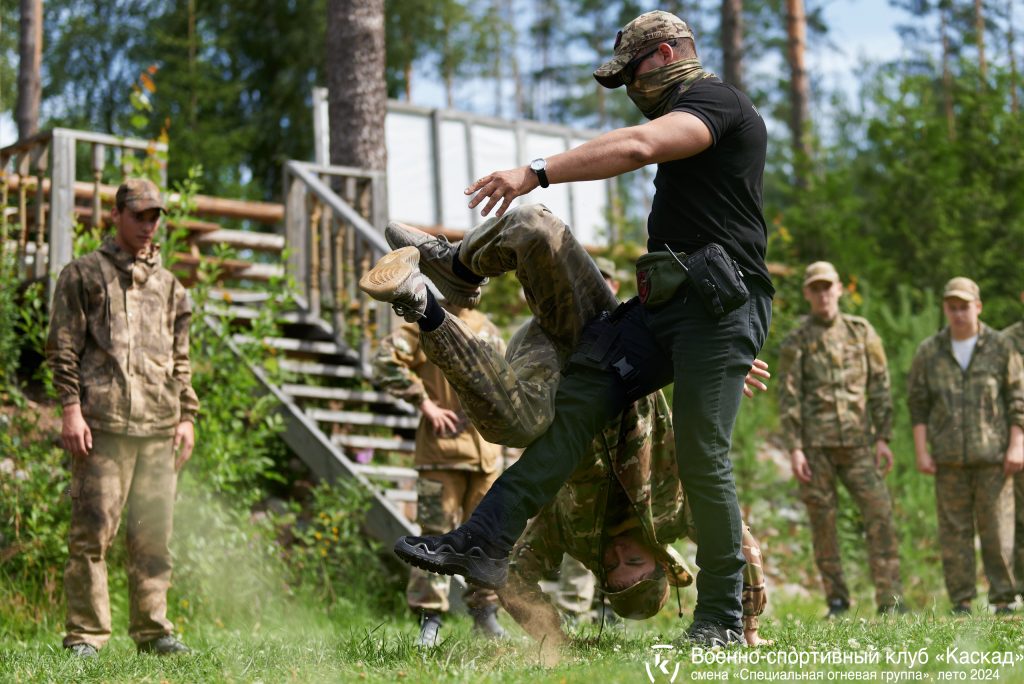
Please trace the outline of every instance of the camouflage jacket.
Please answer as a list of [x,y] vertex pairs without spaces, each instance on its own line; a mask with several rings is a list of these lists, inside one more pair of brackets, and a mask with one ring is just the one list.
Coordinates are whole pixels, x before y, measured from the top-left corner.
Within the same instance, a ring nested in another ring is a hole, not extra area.
[[878,440],[890,441],[893,412],[887,363],[882,342],[871,325],[863,318],[841,313],[830,323],[810,315],[783,340],[779,363],[779,408],[782,433],[788,449],[815,447],[864,446]]
[[1020,321],[1004,329],[1001,333],[1008,339],[1009,339],[1018,353],[1024,356],[1024,321]]
[[921,343],[915,355],[908,378],[908,401],[912,425],[926,425],[932,455],[937,463],[965,465],[1001,463],[1005,457],[1011,424],[1024,427],[1024,372],[1020,355],[1014,350],[1010,340],[982,323],[977,343],[967,370],[963,371],[952,353],[951,336],[948,327]]
[[[428,397],[441,407],[454,411],[459,417],[459,429],[454,435],[438,436],[427,418],[423,415],[417,428],[414,465],[419,470],[438,469],[469,470],[490,473],[497,469],[502,447],[486,441],[465,415],[459,398],[438,367],[428,360],[421,346],[419,328],[415,323],[407,323],[382,340],[373,361],[376,384],[394,396],[407,401],[418,408],[424,399]],[[459,309],[456,314],[478,338],[489,344],[500,354],[504,353],[504,344],[496,327],[480,312],[468,309]]]
[[161,263],[159,250],[154,249],[149,256],[136,259],[119,248],[111,237],[96,251],[70,263],[62,270],[55,290],[46,352],[59,398],[64,406],[79,403],[90,428],[136,436],[171,435],[180,421],[193,421],[200,405],[192,387],[189,348],[190,305],[185,288]]

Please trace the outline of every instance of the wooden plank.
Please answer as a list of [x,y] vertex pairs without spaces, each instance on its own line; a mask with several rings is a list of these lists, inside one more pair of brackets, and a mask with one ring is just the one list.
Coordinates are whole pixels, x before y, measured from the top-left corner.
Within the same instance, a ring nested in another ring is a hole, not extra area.
[[218,227],[215,231],[204,233],[196,237],[195,242],[201,245],[227,244],[235,247],[270,252],[281,252],[285,246],[285,239],[283,235],[228,229],[222,229]]
[[388,500],[393,502],[412,503],[416,502],[417,498],[416,490],[390,489],[384,489],[383,494]]
[[396,466],[390,466],[367,464],[359,464],[353,464],[354,469],[368,478],[373,478],[396,482],[405,482],[417,480],[419,475],[418,471],[412,468]]
[[[355,362],[356,358],[352,351],[334,342],[314,341],[295,338],[271,338],[262,339],[262,345],[285,351],[319,354],[345,357]],[[232,337],[236,343],[251,344],[257,341],[249,336],[236,334]]]
[[297,398],[331,400],[386,404],[402,408],[411,414],[416,412],[416,409],[406,402],[383,392],[356,390],[346,388],[315,386],[300,384],[282,384],[281,389],[291,397]]
[[360,377],[358,370],[354,367],[350,366],[297,361],[289,359],[283,359],[278,362],[281,370],[301,375],[313,375],[326,377],[343,378],[353,378]]
[[379,437],[349,434],[338,434],[330,436],[330,441],[335,445],[353,449],[370,449],[413,453],[415,449],[415,442],[397,437]]
[[350,425],[389,427],[394,428],[414,429],[418,427],[420,419],[418,416],[402,416],[386,415],[355,411],[346,411],[312,408],[308,408],[304,411],[312,420]]

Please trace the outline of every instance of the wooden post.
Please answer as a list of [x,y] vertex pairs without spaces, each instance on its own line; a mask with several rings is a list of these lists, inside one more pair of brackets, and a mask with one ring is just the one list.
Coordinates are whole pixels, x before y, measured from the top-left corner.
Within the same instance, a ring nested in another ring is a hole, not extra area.
[[321,311],[320,266],[321,247],[319,238],[320,220],[320,200],[312,195],[309,199],[310,206],[309,233],[310,260],[309,279],[310,292],[309,297],[309,312],[314,316],[319,316]]
[[29,165],[30,161],[28,152],[22,150],[17,157],[17,167],[19,176],[18,199],[18,216],[19,228],[16,253],[18,274],[21,278],[26,252],[28,222],[27,199],[27,180],[29,173]]
[[52,299],[57,277],[64,266],[73,259],[74,200],[75,158],[76,154],[74,138],[58,129],[54,133],[51,143],[53,162],[51,177],[49,237],[49,262],[48,266],[49,284],[49,295]]
[[286,246],[288,250],[287,272],[306,301],[302,306],[308,307],[311,299],[309,273],[309,230],[307,208],[308,197],[303,182],[289,172],[286,165],[284,177],[285,189],[285,228]]
[[33,278],[41,279],[45,277],[47,272],[46,259],[44,255],[46,216],[46,198],[44,184],[48,164],[49,146],[45,143],[40,143],[33,151],[33,159],[36,172],[36,200],[35,215],[36,247],[33,262]]
[[95,143],[92,146],[92,165],[93,185],[94,185],[92,202],[93,212],[93,226],[98,232],[102,232],[103,222],[101,192],[101,184],[106,152],[105,146],[101,144]]

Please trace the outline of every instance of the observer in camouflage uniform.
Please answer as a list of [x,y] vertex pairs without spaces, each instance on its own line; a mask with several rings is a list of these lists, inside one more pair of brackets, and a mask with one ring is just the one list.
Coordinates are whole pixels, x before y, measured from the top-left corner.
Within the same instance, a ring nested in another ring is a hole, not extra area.
[[[475,273],[493,277],[514,270],[534,316],[513,335],[504,358],[451,314],[436,330],[422,333],[423,347],[458,393],[471,420],[488,440],[512,446],[526,446],[544,432],[554,416],[554,399],[562,369],[587,322],[618,304],[594,263],[566,226],[543,205],[528,205],[486,221],[467,234],[460,247],[460,258]],[[669,543],[692,532],[676,464],[670,412],[660,391],[635,403],[596,437],[590,453],[552,503],[542,509],[512,551],[509,584],[499,594],[507,611],[531,634],[539,638],[560,638],[558,613],[536,583],[544,573],[558,568],[564,551],[581,561],[604,583],[605,572],[601,562],[603,545],[612,535],[636,528],[664,566],[670,583],[683,587],[693,581],[689,568]],[[749,562],[743,598],[745,626],[753,627],[766,602],[756,541],[744,536],[744,550]],[[608,463],[613,463],[615,479],[610,478]]]
[[67,611],[65,647],[84,643],[100,649],[112,635],[105,557],[116,534],[124,507],[126,515],[130,604],[130,636],[140,644],[174,632],[166,616],[166,597],[173,563],[167,546],[171,535],[176,482],[172,437],[181,421],[193,422],[200,406],[191,385],[189,354],[190,306],[185,289],[162,264],[158,248],[137,259],[123,250],[109,237],[97,251],[71,262],[62,270],[54,293],[47,352],[57,394],[65,409],[78,403],[93,437],[93,447],[86,457],[73,457],[70,491],[72,502],[68,560],[64,577]]
[[949,597],[954,606],[968,604],[977,596],[974,539],[976,523],[981,546],[983,566],[990,585],[989,604],[1002,605],[1013,603],[1016,594],[1011,567],[1014,523],[1012,482],[1004,472],[1004,459],[1008,449],[1010,426],[1024,426],[1024,378],[1020,356],[1007,339],[981,322],[974,353],[965,372],[952,354],[951,334],[948,326],[919,345],[908,378],[908,401],[912,426],[925,426],[935,470],[936,501],[944,572]]
[[[1014,575],[1016,582],[1016,590],[1018,594],[1024,594],[1024,471],[1014,476],[1015,523],[1014,546]],[[1020,321],[1003,330],[1003,334],[1010,340],[1019,354],[1024,358],[1024,321]]]
[[[878,607],[885,610],[902,600],[898,538],[893,519],[891,497],[876,464],[873,452],[877,441],[891,441],[892,405],[886,356],[881,340],[867,320],[840,312],[830,321],[810,314],[782,341],[779,364],[779,406],[781,429],[787,451],[803,450],[812,475],[809,483],[799,482],[801,497],[808,509],[816,562],[830,606],[837,601],[849,607],[849,590],[844,578],[836,525],[838,502],[836,480],[841,480],[851,494],[864,520],[869,563]],[[836,272],[829,264],[829,278]]]
[[[466,417],[458,397],[437,367],[428,360],[421,346],[419,326],[408,323],[382,341],[374,361],[375,378],[378,385],[393,395],[419,407],[427,397],[442,408],[451,410],[460,417],[456,434],[438,435],[424,414],[417,429],[414,465],[419,472],[417,483],[417,521],[425,534],[442,534],[453,529],[469,515],[500,473],[499,463],[501,447],[486,441]],[[413,567],[406,589],[407,604],[416,612],[443,613],[449,610],[448,594],[450,578]],[[447,307],[448,311],[462,323],[486,346],[500,356],[504,351],[504,344],[496,327],[481,313],[472,309]],[[469,584],[464,597],[467,607],[474,609],[498,603],[495,592]]]

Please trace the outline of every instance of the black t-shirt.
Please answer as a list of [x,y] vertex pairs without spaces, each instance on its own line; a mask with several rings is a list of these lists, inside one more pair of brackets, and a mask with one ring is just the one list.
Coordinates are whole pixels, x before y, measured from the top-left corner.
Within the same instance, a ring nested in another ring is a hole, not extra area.
[[695,156],[659,164],[654,182],[656,189],[648,222],[649,250],[666,250],[666,244],[674,251],[690,252],[711,242],[718,242],[736,260],[744,274],[758,276],[772,292],[771,281],[765,263],[767,230],[762,211],[763,174],[767,148],[767,131],[763,120],[747,96],[736,88],[716,78],[706,78],[694,84],[680,95],[672,111],[686,112],[696,116],[706,124],[712,135],[712,146]]

